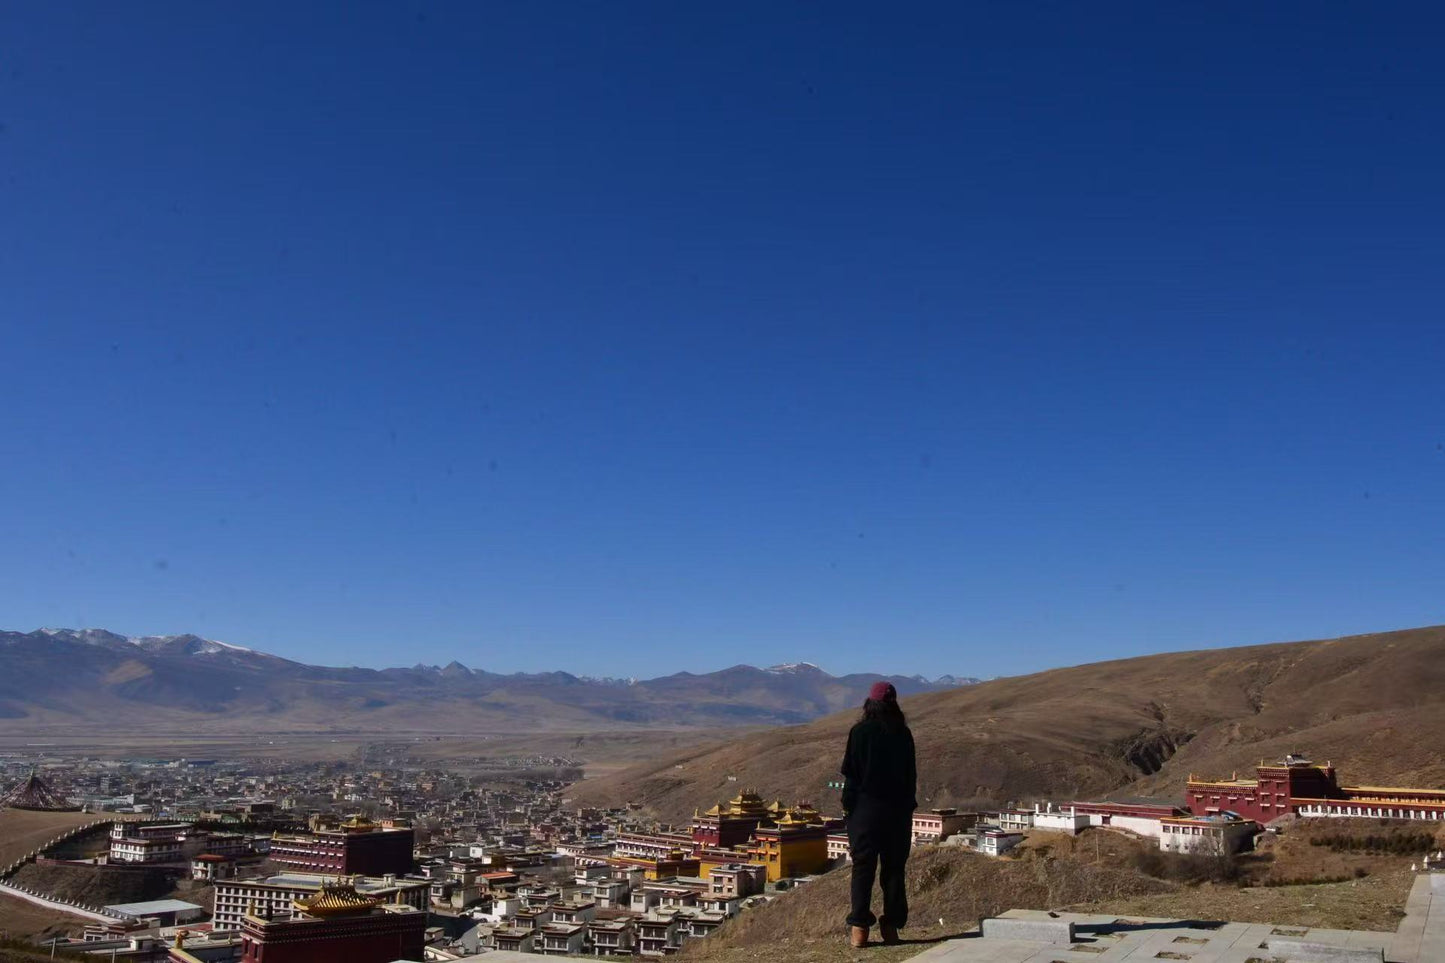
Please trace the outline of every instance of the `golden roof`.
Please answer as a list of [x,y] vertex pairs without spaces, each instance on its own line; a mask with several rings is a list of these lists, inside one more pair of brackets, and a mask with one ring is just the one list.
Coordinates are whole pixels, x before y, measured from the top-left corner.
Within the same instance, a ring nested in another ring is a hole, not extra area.
[[293,902],[295,909],[308,915],[322,917],[367,912],[384,902],[380,898],[367,896],[356,891],[353,881],[347,880],[330,885],[324,884],[315,895],[298,899]]
[[350,830],[370,830],[375,828],[375,824],[365,817],[358,814],[352,816],[340,824],[340,828]]

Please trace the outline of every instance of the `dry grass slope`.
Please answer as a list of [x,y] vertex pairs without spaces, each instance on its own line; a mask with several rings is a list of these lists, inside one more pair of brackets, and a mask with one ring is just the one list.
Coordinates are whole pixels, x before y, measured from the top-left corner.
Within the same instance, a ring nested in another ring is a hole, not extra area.
[[[919,753],[920,801],[928,807],[1145,793],[1178,798],[1190,771],[1225,775],[1298,748],[1333,760],[1351,783],[1445,785],[1445,742],[1420,735],[1445,731],[1445,626],[1347,638],[1166,654],[1066,668],[906,699]],[[835,776],[846,734],[856,714],[847,712],[804,725],[769,730],[717,746],[686,751],[578,786],[580,802],[646,800],[660,818],[676,820],[745,786],[755,786],[768,797],[805,798],[836,809],[836,798],[824,785]]]
[[98,817],[94,814],[76,813],[55,813],[5,809],[0,811],[0,866],[7,865],[72,827],[95,821]]
[[[792,963],[839,963],[846,960],[892,963],[917,954],[924,944],[960,935],[982,918],[1013,908],[1066,910],[1117,915],[1241,921],[1317,927],[1391,931],[1397,927],[1414,874],[1409,871],[1409,855],[1351,852],[1344,863],[1335,862],[1340,853],[1311,843],[1317,834],[1338,828],[1303,825],[1285,837],[1270,840],[1264,852],[1245,861],[1242,880],[1255,883],[1349,870],[1346,881],[1321,885],[1241,885],[1232,882],[1192,885],[1150,876],[1139,867],[1158,865],[1157,845],[1112,830],[1090,830],[1078,837],[1034,832],[1012,859],[996,860],[948,847],[921,847],[910,861],[908,882],[912,909],[907,945],[854,951],[845,945],[843,917],[848,905],[848,868],[841,868],[729,923],[708,940],[687,947],[686,957],[715,963],[786,959]],[[1398,827],[1360,826],[1355,831],[1364,836],[1408,831]],[[1355,869],[1363,869],[1370,875],[1355,879]],[[1171,863],[1164,867],[1172,872],[1185,867]]]
[[[1104,897],[1120,899],[1170,892],[1176,887],[1117,866],[1083,864],[1066,860],[996,860],[947,846],[920,849],[908,864],[911,922],[905,934],[910,941],[929,941],[961,934],[975,925],[980,918],[1012,908],[1048,908]],[[748,959],[751,952],[772,953],[775,960],[836,959],[844,950],[844,919],[848,905],[848,868],[843,868],[824,875],[763,907],[748,911],[687,951],[689,957],[702,960]],[[918,943],[878,955],[871,950],[868,959],[903,958],[919,951]]]
[[79,935],[86,923],[81,918],[40,907],[23,900],[7,896],[0,896],[0,939],[30,941],[52,936]]

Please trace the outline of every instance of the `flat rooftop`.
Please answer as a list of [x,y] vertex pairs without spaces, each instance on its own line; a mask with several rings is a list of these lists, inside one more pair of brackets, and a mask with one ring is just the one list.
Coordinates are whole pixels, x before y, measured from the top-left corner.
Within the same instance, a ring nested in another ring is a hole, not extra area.
[[167,913],[203,910],[199,905],[175,899],[162,899],[157,900],[108,905],[103,908],[125,915],[137,917]]
[[[293,889],[320,889],[324,883],[335,881],[338,877],[334,875],[295,873],[282,873],[260,879],[222,881],[231,884],[250,883]],[[407,877],[397,877],[394,884],[388,885],[380,877],[365,877],[355,881],[355,886],[359,893],[390,889],[403,885],[430,884],[429,880]]]

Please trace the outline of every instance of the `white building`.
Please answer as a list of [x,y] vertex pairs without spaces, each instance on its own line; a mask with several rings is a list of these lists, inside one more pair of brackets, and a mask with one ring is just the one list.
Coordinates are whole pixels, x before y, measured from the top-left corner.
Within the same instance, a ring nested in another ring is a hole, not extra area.
[[588,927],[594,955],[631,955],[635,936],[633,920],[627,919],[613,919],[602,921],[594,921]]
[[952,808],[945,808],[914,812],[912,820],[912,841],[915,845],[921,843],[939,843],[976,824],[978,820],[978,813],[961,813]]
[[653,911],[636,920],[636,939],[635,943],[637,954],[645,956],[665,956],[676,952],[681,946],[683,937],[680,931],[676,913],[658,913]]
[[503,925],[496,928],[492,934],[492,941],[495,949],[502,951],[521,952],[533,952],[535,933],[532,929],[521,928]]
[[[337,877],[306,873],[285,873],[261,879],[234,879],[217,882],[215,886],[213,925],[214,930],[238,930],[245,915],[253,910],[264,915],[268,913],[275,919],[285,919],[293,915],[293,904],[295,900],[314,895],[319,892],[324,882],[333,882]],[[378,897],[389,903],[409,905],[425,912],[429,904],[430,880],[418,878],[386,876],[382,877],[351,877],[357,890],[364,895]]]
[[1074,807],[1055,810],[1050,802],[1046,810],[1036,807],[1033,817],[1033,828],[1042,831],[1062,832],[1072,836],[1091,825],[1091,817],[1087,814],[1078,813]]
[[168,927],[188,923],[205,918],[205,910],[199,905],[175,899],[161,899],[142,902],[106,905],[105,909],[115,915],[133,920],[154,920],[159,927]]
[[976,847],[978,851],[986,855],[997,857],[1006,853],[1023,841],[1024,833],[991,828],[978,831]]
[[582,953],[587,927],[587,923],[572,923],[550,922],[541,927],[534,941],[534,948],[547,955],[575,955]]
[[994,815],[993,822],[1001,829],[1016,832],[1023,832],[1033,827],[1034,821],[1034,812],[1030,810],[1016,809],[1000,810]]
[[181,861],[183,857],[183,834],[190,828],[190,824],[181,823],[159,824],[130,823],[119,821],[113,824],[110,834],[109,858],[111,862],[149,864]]
[[1212,855],[1231,855],[1248,848],[1259,828],[1255,822],[1228,816],[1210,816],[1206,817],[1169,817],[1161,820],[1160,850],[1166,852]]
[[1430,821],[1439,821],[1445,818],[1445,809],[1440,808],[1420,809],[1395,804],[1387,805],[1361,803],[1357,801],[1319,800],[1298,805],[1296,811],[1301,818],[1355,818],[1364,817]]

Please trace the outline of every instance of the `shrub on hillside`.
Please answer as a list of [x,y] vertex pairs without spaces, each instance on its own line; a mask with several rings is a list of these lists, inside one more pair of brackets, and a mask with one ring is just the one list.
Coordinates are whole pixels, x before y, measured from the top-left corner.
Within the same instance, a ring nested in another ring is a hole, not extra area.
[[1342,832],[1316,834],[1308,837],[1311,846],[1324,847],[1336,852],[1350,852],[1389,855],[1408,855],[1425,853],[1437,848],[1435,836],[1430,832],[1408,832],[1358,835]]
[[1140,849],[1134,856],[1134,868],[1139,872],[1154,878],[1195,885],[1207,882],[1220,883],[1232,883],[1242,879],[1243,870],[1238,860],[1229,855],[1169,854],[1155,849]]

